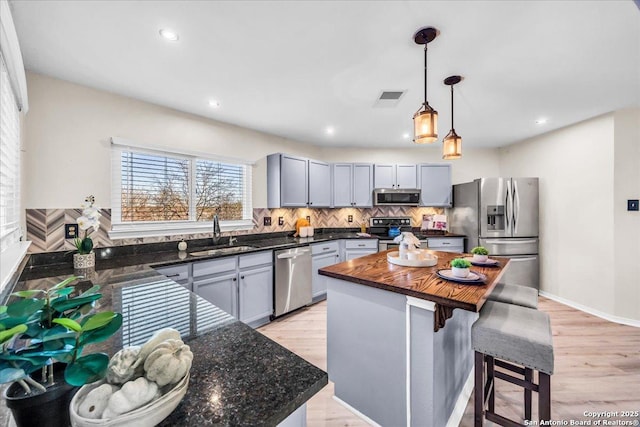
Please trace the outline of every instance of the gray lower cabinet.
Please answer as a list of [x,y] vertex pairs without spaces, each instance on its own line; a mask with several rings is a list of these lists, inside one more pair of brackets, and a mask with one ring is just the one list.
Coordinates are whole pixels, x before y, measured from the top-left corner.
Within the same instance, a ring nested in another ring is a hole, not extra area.
[[234,271],[225,273],[202,279],[194,279],[193,285],[195,293],[218,307],[229,314],[237,318],[238,316],[237,307],[238,303],[237,290],[237,273]]
[[378,252],[378,243],[377,239],[354,239],[350,240],[343,240],[344,244],[344,260],[347,261],[364,256],[376,253]]
[[340,262],[339,247],[339,241],[331,241],[331,242],[312,244],[310,245],[312,252],[312,294],[313,302],[326,299],[327,283],[326,285],[327,277],[318,274],[318,270],[324,267],[332,265]]
[[433,250],[446,252],[463,253],[464,251],[464,237],[429,237],[427,247]]
[[[196,262],[192,262],[192,282],[193,292],[228,313],[251,326],[255,327],[268,323],[273,312],[273,260],[272,250],[250,254]],[[164,274],[163,269],[156,269],[160,271]],[[172,272],[166,268],[164,271]]]
[[273,255],[271,250],[254,254],[239,256],[239,319],[243,322],[253,327],[257,327],[270,322],[270,317],[273,313]]
[[440,207],[452,207],[452,189],[451,164],[420,164],[418,169],[419,179],[419,187],[421,190],[421,206]]
[[178,265],[156,268],[154,269],[166,277],[170,279],[183,286],[189,290],[192,290],[192,284],[191,263],[187,264],[182,264]]

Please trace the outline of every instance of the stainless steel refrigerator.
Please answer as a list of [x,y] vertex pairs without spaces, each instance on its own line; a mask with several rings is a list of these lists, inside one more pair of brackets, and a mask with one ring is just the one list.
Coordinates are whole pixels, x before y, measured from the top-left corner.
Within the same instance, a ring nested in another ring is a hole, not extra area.
[[452,232],[466,235],[465,251],[469,252],[474,246],[485,246],[491,255],[512,258],[500,282],[539,288],[538,230],[539,220],[538,206],[539,202],[538,191],[538,178],[481,178],[468,183],[453,185],[453,211],[450,228]]

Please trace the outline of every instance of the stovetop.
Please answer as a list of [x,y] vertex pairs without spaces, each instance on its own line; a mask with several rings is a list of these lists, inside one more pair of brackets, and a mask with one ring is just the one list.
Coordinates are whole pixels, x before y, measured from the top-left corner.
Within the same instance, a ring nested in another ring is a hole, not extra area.
[[[393,240],[393,237],[390,237],[388,233],[390,228],[395,227],[400,227],[400,232],[412,231],[411,222],[411,217],[372,217],[370,220],[370,229],[369,234],[371,234],[385,240]],[[413,234],[420,240],[424,240],[428,237],[425,234],[413,231]]]

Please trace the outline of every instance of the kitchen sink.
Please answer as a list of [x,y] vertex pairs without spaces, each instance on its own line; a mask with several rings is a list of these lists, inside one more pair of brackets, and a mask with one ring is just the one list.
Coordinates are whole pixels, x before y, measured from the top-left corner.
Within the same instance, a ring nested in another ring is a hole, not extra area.
[[230,247],[199,251],[190,253],[191,256],[195,256],[197,257],[202,256],[206,256],[223,255],[237,253],[255,249],[255,247],[251,246],[232,246]]

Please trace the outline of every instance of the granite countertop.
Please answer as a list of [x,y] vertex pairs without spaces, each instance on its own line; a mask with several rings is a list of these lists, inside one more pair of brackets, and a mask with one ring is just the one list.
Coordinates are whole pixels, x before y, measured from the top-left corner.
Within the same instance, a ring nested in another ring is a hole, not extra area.
[[[184,340],[192,349],[194,356],[189,386],[186,396],[173,413],[163,422],[162,426],[195,425],[273,426],[278,424],[326,385],[329,380],[326,373],[183,287],[155,271],[152,267],[216,258],[215,256],[181,258],[177,250],[156,252],[149,250],[130,251],[104,247],[104,257],[98,257],[96,270],[81,281],[76,287],[81,291],[95,284],[100,284],[103,296],[98,302],[100,310],[113,310],[123,314],[123,325],[116,335],[92,348],[112,355],[124,346],[143,344],[156,329],[172,327],[180,331]],[[44,264],[26,259],[19,279],[13,290],[48,288],[74,273],[70,262]],[[264,250],[305,245],[329,240],[359,237],[354,233],[330,233],[303,239],[282,236],[240,241],[235,245],[249,245],[255,248],[242,254]],[[0,409],[0,419],[5,418],[7,410],[3,403]],[[49,256],[54,260],[63,254]],[[112,249],[118,255],[109,254]],[[197,246],[193,251],[204,249]],[[175,249],[176,242],[170,242]]]
[[[161,267],[217,258],[247,254],[267,250],[276,250],[296,247],[333,240],[344,239],[363,239],[355,232],[336,230],[322,233],[316,232],[313,237],[297,238],[281,233],[275,233],[251,235],[239,235],[236,242],[231,246],[251,246],[252,248],[240,252],[216,255],[192,256],[192,252],[229,247],[226,243],[228,238],[222,238],[219,245],[212,245],[212,239],[201,239],[188,242],[189,246],[186,251],[180,253],[177,249],[177,242],[170,242],[158,244],[146,244],[104,248],[96,248],[96,273],[100,276],[103,270],[118,270],[122,273],[149,270],[149,267]],[[72,251],[47,253],[29,255],[25,262],[25,266],[20,276],[20,280],[29,280],[73,274],[72,257]],[[378,239],[375,236],[363,238]],[[108,272],[106,279],[113,273]]]

